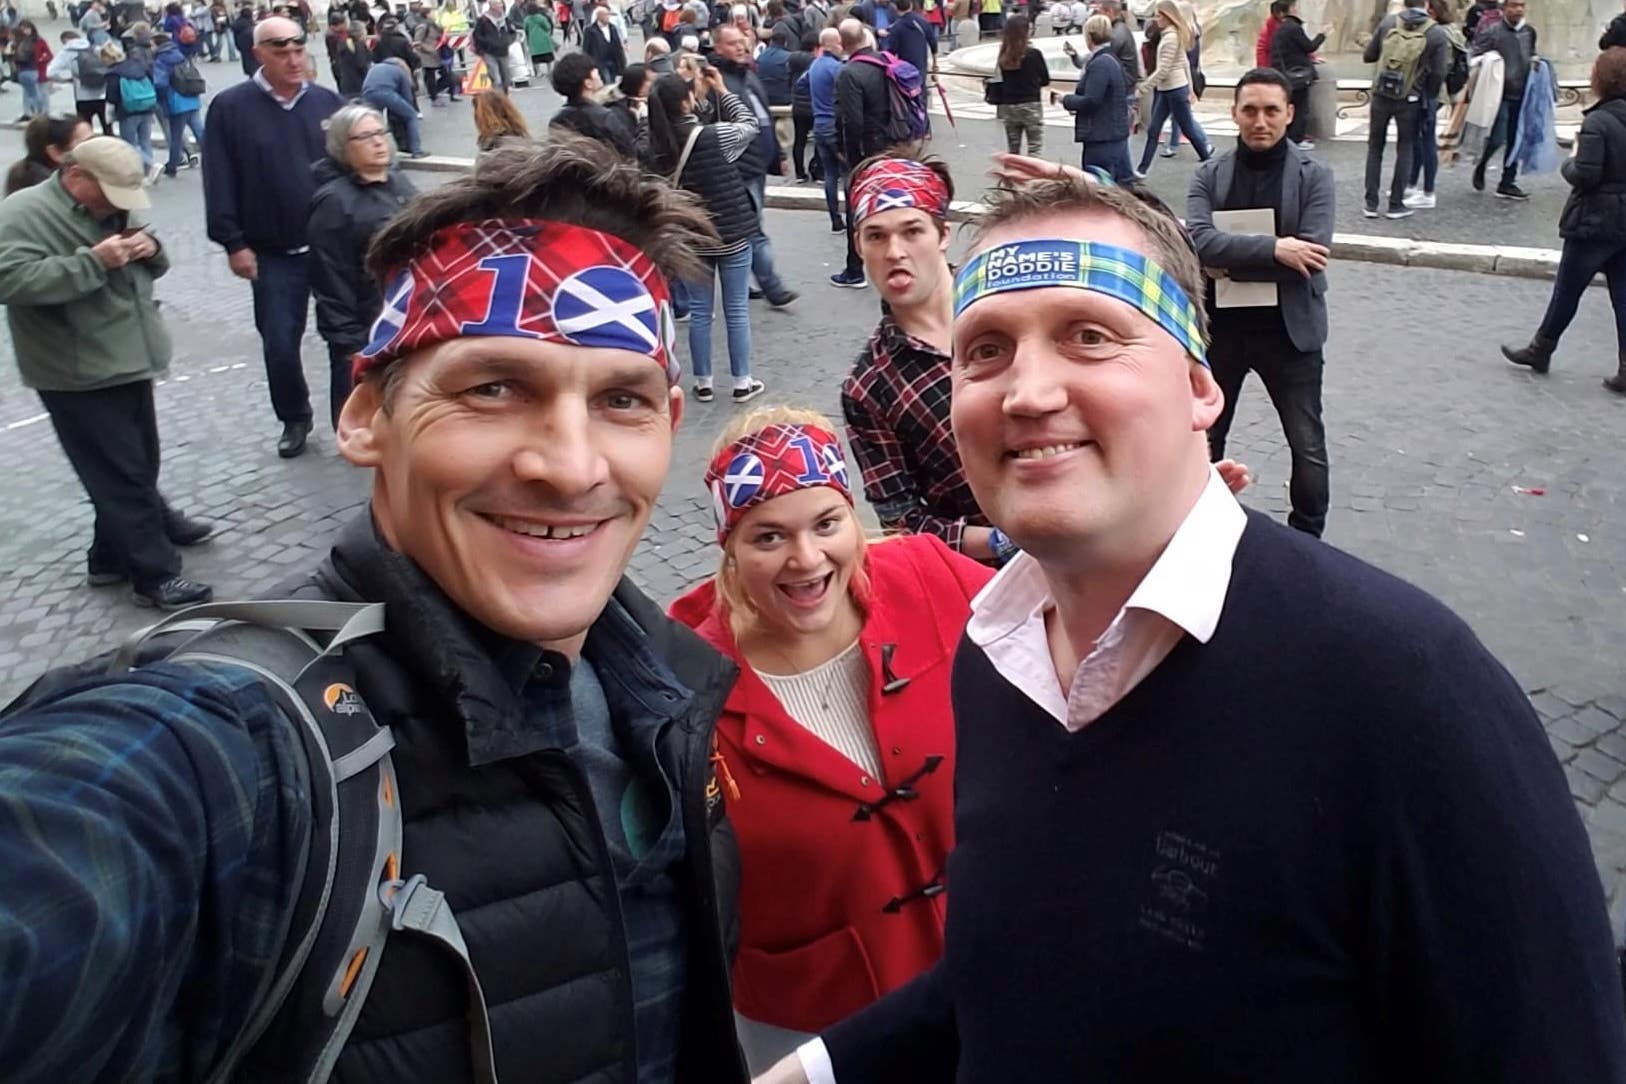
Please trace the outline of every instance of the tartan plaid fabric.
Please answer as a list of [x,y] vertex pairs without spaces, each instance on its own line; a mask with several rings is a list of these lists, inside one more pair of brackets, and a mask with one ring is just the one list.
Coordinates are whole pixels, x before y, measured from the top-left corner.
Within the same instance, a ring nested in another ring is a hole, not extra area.
[[1115,246],[1063,239],[1040,239],[1002,245],[977,254],[957,275],[954,291],[954,310],[956,319],[976,300],[1002,291],[1067,286],[1098,292],[1130,304],[1160,325],[1200,364],[1208,365],[1199,316],[1192,300],[1167,271],[1143,254]]
[[730,444],[713,457],[705,476],[705,483],[712,496],[720,545],[750,508],[779,496],[805,488],[827,485],[839,491],[851,504],[853,500],[844,459],[838,438],[826,429],[809,425],[774,424]]
[[647,354],[663,367],[673,384],[681,373],[675,349],[675,325],[665,276],[634,246],[615,236],[586,228],[542,220],[494,219],[456,224],[437,230],[421,253],[392,275],[368,344],[354,357],[354,378],[424,347],[463,336],[508,336]]
[[879,160],[856,175],[852,180],[850,197],[855,225],[880,212],[903,208],[917,208],[940,220],[946,217],[949,205],[949,191],[942,178],[924,164],[912,160],[891,158]]
[[933,534],[959,553],[965,526],[989,527],[967,483],[950,426],[950,358],[922,340],[909,336],[887,313],[841,389],[848,442],[861,473],[865,495],[885,529]]

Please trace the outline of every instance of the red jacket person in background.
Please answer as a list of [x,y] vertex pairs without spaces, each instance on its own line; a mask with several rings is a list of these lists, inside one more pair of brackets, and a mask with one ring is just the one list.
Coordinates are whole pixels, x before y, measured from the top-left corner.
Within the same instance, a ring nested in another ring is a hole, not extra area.
[[949,695],[950,666],[974,596],[993,573],[931,536],[910,536],[868,545],[854,510],[844,457],[829,423],[815,413],[780,407],[748,415],[725,432],[707,475],[717,513],[723,558],[718,576],[677,601],[672,612],[741,668],[717,727],[717,766],[741,852],[741,947],[732,975],[741,1042],[754,1071],[793,1049],[802,1037],[840,1021],[934,965],[943,950],[945,866],[952,839],[953,728]]

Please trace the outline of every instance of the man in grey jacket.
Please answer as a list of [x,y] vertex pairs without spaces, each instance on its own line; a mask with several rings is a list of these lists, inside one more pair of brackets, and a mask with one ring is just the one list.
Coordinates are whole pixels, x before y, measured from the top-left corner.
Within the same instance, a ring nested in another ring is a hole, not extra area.
[[[1214,156],[1198,168],[1189,190],[1186,212],[1188,230],[1210,281],[1206,298],[1211,318],[1210,365],[1225,398],[1223,411],[1208,432],[1212,459],[1220,461],[1243,381],[1250,369],[1259,375],[1281,419],[1292,458],[1289,525],[1319,537],[1324,526],[1329,497],[1328,460],[1321,402],[1323,348],[1328,332],[1325,274],[1336,215],[1333,172],[1285,137],[1293,115],[1289,80],[1275,69],[1253,69],[1238,80],[1232,113],[1240,134],[1237,148]],[[1267,208],[1274,215],[1274,236],[1230,231],[1216,223],[1216,212]],[[1232,284],[1269,284],[1273,297],[1237,297]]]
[[[1421,111],[1425,102],[1437,101],[1449,62],[1449,39],[1444,29],[1430,19],[1422,0],[1404,0],[1402,11],[1383,17],[1366,47],[1363,60],[1376,65],[1383,56],[1385,43],[1393,35],[1397,35],[1391,54],[1405,55],[1409,49],[1421,48],[1421,54],[1409,72],[1385,72],[1381,64],[1372,84],[1368,145],[1365,167],[1364,217],[1375,218],[1379,213],[1379,189],[1388,125],[1392,118],[1396,126],[1397,154],[1385,217],[1398,220],[1414,213],[1403,201],[1416,149]],[[1402,40],[1408,36],[1421,36],[1422,41]]]
[[1483,191],[1488,163],[1496,149],[1504,148],[1502,175],[1496,191],[1497,198],[1527,200],[1529,195],[1515,184],[1517,168],[1510,158],[1526,85],[1532,64],[1537,56],[1537,33],[1525,20],[1526,0],[1506,0],[1502,7],[1501,18],[1487,24],[1482,20],[1470,47],[1470,57],[1494,51],[1504,59],[1502,100],[1496,120],[1472,176],[1474,190]]

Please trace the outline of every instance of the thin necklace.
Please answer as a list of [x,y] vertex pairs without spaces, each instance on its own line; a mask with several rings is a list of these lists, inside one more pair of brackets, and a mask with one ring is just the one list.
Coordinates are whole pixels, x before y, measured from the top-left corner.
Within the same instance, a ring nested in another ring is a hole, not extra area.
[[852,643],[825,662],[803,671],[794,671],[794,663],[776,648],[769,649],[781,658],[793,671],[786,677],[800,677],[822,666],[829,668],[829,673],[825,678],[819,696],[820,708],[825,711],[831,710],[830,697],[835,683],[842,674],[844,668],[837,664],[850,652],[857,643],[856,638]]

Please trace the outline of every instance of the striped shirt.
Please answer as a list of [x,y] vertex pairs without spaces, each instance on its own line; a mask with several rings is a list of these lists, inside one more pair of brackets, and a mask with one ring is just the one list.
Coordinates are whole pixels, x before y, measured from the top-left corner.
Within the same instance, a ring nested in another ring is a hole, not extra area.
[[859,643],[856,639],[849,647],[831,659],[809,670],[794,675],[777,675],[755,670],[792,719],[874,777],[879,778],[883,775],[868,708],[869,671]]

